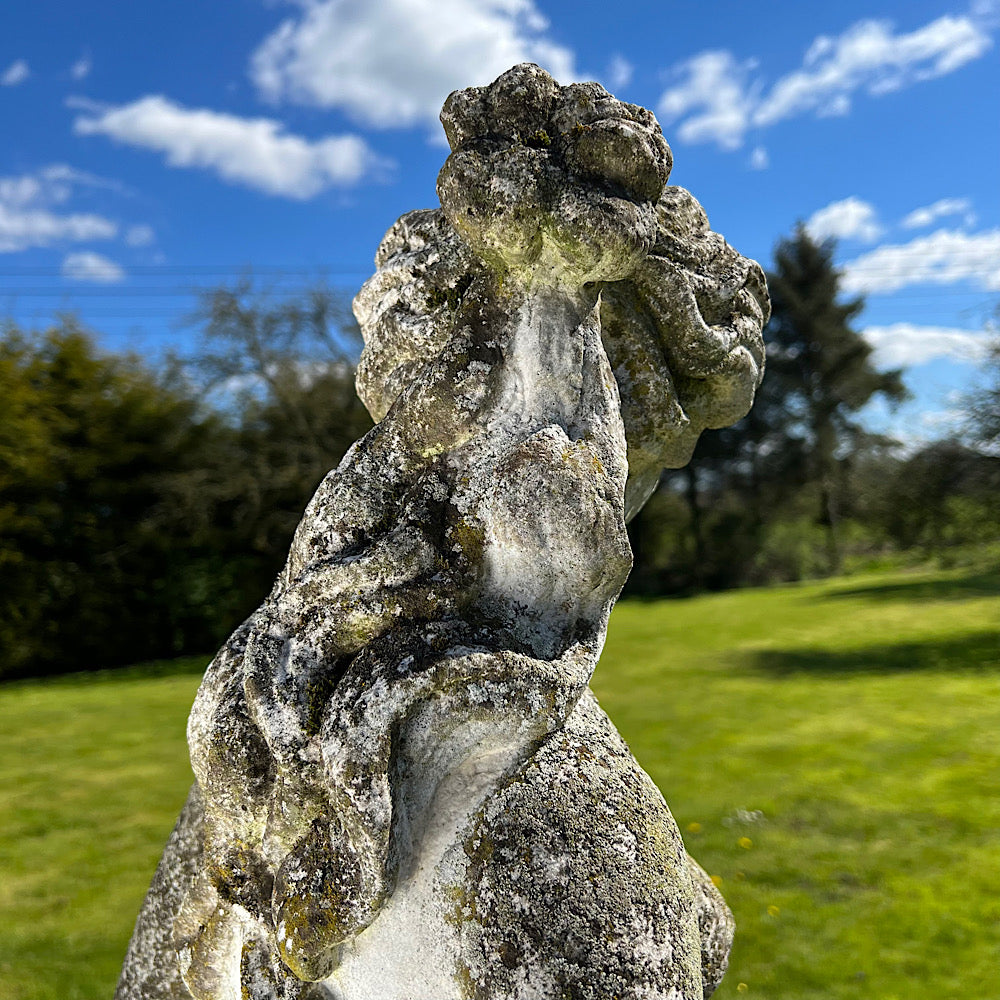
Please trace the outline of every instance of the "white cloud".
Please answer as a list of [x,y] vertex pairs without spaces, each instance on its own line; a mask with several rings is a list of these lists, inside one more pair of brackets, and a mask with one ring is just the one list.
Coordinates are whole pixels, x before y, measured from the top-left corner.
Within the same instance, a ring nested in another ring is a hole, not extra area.
[[829,238],[840,239],[854,239],[864,242],[870,242],[876,240],[882,232],[882,227],[878,224],[876,209],[870,204],[853,196],[830,204],[814,213],[806,222],[806,229],[814,240],[821,241]]
[[286,132],[280,122],[264,118],[244,118],[211,110],[186,108],[156,94],[126,105],[87,109],[89,114],[76,118],[74,132],[81,135],[103,134],[123,143],[162,152],[170,166],[210,169],[227,181],[235,182],[270,194],[299,199],[309,198],[332,186],[352,184],[385,165],[360,137],[353,135],[329,136],[314,141]]
[[839,102],[838,113],[844,113],[851,94],[862,89],[874,97],[901,89],[917,82],[948,74],[984,54],[993,45],[989,36],[969,17],[947,15],[907,34],[895,34],[890,22],[870,20],[857,22],[836,38],[819,37],[805,56],[803,68],[778,80],[754,112],[754,123],[763,126],[810,111],[822,112]]
[[75,281],[90,282],[101,284],[112,284],[122,282],[125,277],[125,272],[119,264],[100,254],[90,251],[82,251],[68,254],[63,262],[61,270],[63,276]]
[[142,247],[151,245],[155,240],[155,233],[151,226],[144,224],[137,224],[129,227],[125,234],[125,240],[128,245],[135,247]]
[[929,429],[948,432],[961,427],[963,421],[967,421],[969,415],[967,410],[955,408],[951,409],[924,411],[919,417],[921,425]]
[[974,234],[943,229],[903,244],[880,246],[844,265],[841,284],[844,291],[850,294],[863,293],[889,293],[915,284],[948,284],[970,281],[988,290],[1000,290],[1000,228]]
[[758,145],[751,152],[749,163],[750,167],[755,170],[763,170],[769,168],[769,156],[767,150],[762,146]]
[[70,72],[71,78],[78,81],[87,77],[92,69],[92,61],[89,55],[85,54],[78,59],[71,67]]
[[683,118],[677,130],[680,140],[690,143],[714,141],[723,149],[735,149],[742,145],[749,124],[755,101],[747,82],[753,63],[739,63],[728,51],[705,51],[674,69],[682,82],[662,94],[657,109],[659,114],[669,121]]
[[0,191],[4,192],[0,197],[9,200],[19,192],[23,203],[33,200],[41,200],[47,203],[63,203],[69,200],[75,187],[86,187],[110,190],[122,195],[128,193],[126,188],[117,181],[97,176],[71,167],[65,164],[53,164],[40,169],[35,173],[16,177],[0,178]]
[[908,214],[902,221],[902,226],[906,228],[922,228],[930,225],[939,218],[957,215],[963,215],[965,225],[974,225],[976,217],[971,210],[971,201],[966,198],[945,198],[937,201],[930,205],[919,208]]
[[0,75],[0,86],[16,86],[27,80],[30,75],[30,71],[28,63],[23,59],[18,59],[9,66]]
[[113,222],[94,214],[80,214],[58,215],[42,209],[23,211],[12,210],[0,202],[0,253],[17,252],[33,247],[41,247],[64,241],[84,241],[113,238],[117,233],[117,226]]
[[634,65],[617,53],[611,60],[606,73],[609,88],[613,91],[627,87],[633,78],[634,72]]
[[990,337],[983,331],[971,331],[953,328],[922,326],[906,323],[897,323],[887,326],[873,326],[863,330],[864,337],[875,349],[875,360],[880,367],[904,367],[922,364],[935,359],[945,358],[956,361],[974,363],[984,359]]
[[876,97],[947,74],[982,56],[993,45],[983,17],[946,15],[910,33],[896,34],[890,21],[859,20],[837,37],[818,36],[806,51],[801,68],[782,76],[767,90],[761,77],[751,75],[756,65],[740,61],[729,51],[706,51],[674,68],[681,81],[663,94],[659,107],[661,115],[670,119],[681,119],[677,133],[684,142],[716,142],[723,150],[741,147],[748,131],[808,113],[821,117],[842,116],[850,112],[852,97],[859,91]]
[[262,94],[273,100],[290,100],[331,108],[341,108],[357,121],[377,127],[405,126],[436,119],[444,99],[453,89],[487,83],[518,62],[537,62],[563,84],[575,79],[573,52],[549,40],[544,33],[548,25],[531,0],[381,0],[376,4],[363,0],[290,0],[301,9],[267,37],[251,58],[251,76]]
[[821,104],[816,110],[816,115],[821,118],[844,117],[850,113],[851,107],[851,102],[849,97],[845,94],[840,94]]
[[34,247],[42,247],[62,242],[75,242],[114,238],[118,232],[118,224],[102,216],[91,213],[67,213],[60,209],[72,196],[74,186],[106,185],[111,183],[57,163],[31,174],[0,177],[0,253],[18,252]]

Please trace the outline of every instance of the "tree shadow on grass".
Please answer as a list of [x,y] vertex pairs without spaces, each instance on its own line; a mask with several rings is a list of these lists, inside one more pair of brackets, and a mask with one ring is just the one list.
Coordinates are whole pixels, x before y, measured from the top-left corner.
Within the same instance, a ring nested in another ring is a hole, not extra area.
[[870,674],[900,674],[931,670],[957,673],[978,672],[1000,672],[1000,630],[987,630],[945,640],[878,645],[848,650],[820,649],[760,650],[750,656],[749,663],[753,669],[775,676],[806,674],[828,676]]
[[1000,597],[1000,571],[990,571],[943,579],[917,579],[901,582],[860,584],[843,589],[837,589],[823,595],[823,599],[833,599],[863,597],[879,600],[949,600],[991,596]]

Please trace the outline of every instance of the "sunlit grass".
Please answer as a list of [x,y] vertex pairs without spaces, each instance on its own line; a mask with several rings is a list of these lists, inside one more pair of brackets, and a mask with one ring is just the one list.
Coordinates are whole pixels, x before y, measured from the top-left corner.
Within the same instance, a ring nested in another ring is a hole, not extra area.
[[731,968],[717,997],[828,998],[985,997],[994,987],[1000,952],[1000,575],[937,574],[842,580],[824,584],[723,594],[684,602],[620,605],[594,685],[607,710],[664,793],[695,857],[716,877],[737,918],[738,932]]
[[[937,573],[846,578],[836,582],[619,606],[594,685],[605,707],[666,796],[695,857],[716,877],[736,915],[739,930],[732,965],[718,998],[765,996],[771,1000],[990,996],[1000,955],[1000,574]],[[8,685],[0,690],[0,996],[4,1000],[96,1000],[110,997],[138,907],[190,780],[183,729],[203,661],[181,661],[167,668]]]
[[0,918],[0,999],[5,1000],[110,1000],[135,915],[191,780],[184,737],[186,718],[199,678],[180,662],[174,675],[149,677],[149,673],[77,675],[47,682],[20,682],[0,688]]

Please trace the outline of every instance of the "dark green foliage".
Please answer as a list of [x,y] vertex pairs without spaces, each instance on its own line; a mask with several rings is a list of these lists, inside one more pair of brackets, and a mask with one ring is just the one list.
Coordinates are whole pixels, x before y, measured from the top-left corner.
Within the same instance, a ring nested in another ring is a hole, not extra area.
[[1000,325],[1000,306],[990,327],[993,335],[987,350],[987,354],[982,366],[980,382],[968,395],[965,401],[969,412],[969,430],[971,439],[981,449],[995,456],[1000,456]]
[[86,333],[70,319],[39,335],[8,328],[0,341],[0,678],[80,669],[97,660],[110,665],[213,649],[263,599],[281,565],[302,510],[319,481],[371,422],[354,393],[351,330],[334,295],[316,291],[305,304],[263,302],[242,288],[216,291],[205,304],[205,343],[199,354],[165,373],[152,370],[133,357],[101,354]]
[[873,501],[866,512],[870,521],[879,525],[900,549],[921,549],[930,554],[939,554],[953,545],[970,545],[995,539],[1000,521],[1000,458],[983,454],[953,440],[944,440],[930,445],[887,468],[883,466],[880,481],[871,485]]
[[183,545],[184,530],[169,502],[171,480],[186,475],[214,430],[214,419],[200,416],[193,398],[163,382],[132,356],[103,357],[80,328],[70,321],[34,337],[9,328],[0,347],[0,677],[31,671],[62,672],[91,662],[98,655],[111,664],[179,652],[187,635],[196,642],[206,642],[205,609],[213,601],[202,551]]
[[[0,679],[213,650],[264,597],[281,565],[302,510],[320,480],[371,423],[352,388],[358,334],[341,298],[319,289],[304,299],[276,303],[256,296],[246,284],[209,294],[199,317],[205,335],[196,353],[165,372],[151,369],[134,357],[105,355],[70,318],[40,335],[7,327],[0,338]],[[856,407],[876,393],[899,398],[900,374],[874,371],[868,346],[848,326],[857,304],[838,305],[829,247],[817,247],[801,232],[781,245],[771,284],[776,316],[765,333],[769,346],[768,373],[751,414],[733,428],[703,434],[689,467],[664,474],[661,487],[630,527],[635,565],[627,589],[640,594],[687,593],[823,575],[831,568],[830,538],[858,564],[901,552],[952,563],[963,552],[987,555],[1000,542],[1000,342],[992,349],[969,407],[973,419],[967,444],[946,440],[903,457],[859,426]]]

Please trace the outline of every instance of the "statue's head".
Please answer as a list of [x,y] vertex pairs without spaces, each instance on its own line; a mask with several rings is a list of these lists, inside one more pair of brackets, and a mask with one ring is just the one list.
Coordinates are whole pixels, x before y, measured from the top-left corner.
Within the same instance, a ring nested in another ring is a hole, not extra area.
[[377,272],[356,296],[355,309],[366,343],[358,371],[358,392],[376,421],[383,418],[398,395],[449,339],[465,289],[485,275],[532,290],[540,285],[563,286],[569,294],[584,286],[598,291],[602,337],[618,383],[629,458],[628,517],[641,507],[664,467],[680,467],[688,461],[701,430],[731,425],[747,413],[763,373],[762,329],[770,312],[763,271],[711,230],[702,207],[685,189],[666,185],[673,158],[650,111],[619,101],[596,83],[561,86],[535,65],[514,66],[489,86],[458,91],[448,97],[441,115],[452,151],[437,179],[442,208],[407,213],[386,234],[376,256]]
[[649,250],[656,234],[656,205],[671,170],[671,154],[654,116],[646,109],[619,101],[595,82],[560,86],[538,66],[524,63],[509,70],[490,85],[455,91],[446,101],[440,117],[452,151],[438,177],[438,193],[445,216],[475,254],[510,279],[572,286],[591,281],[614,281],[628,276]]

